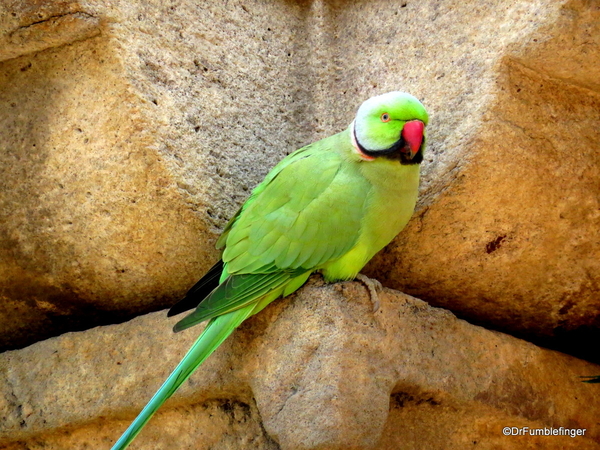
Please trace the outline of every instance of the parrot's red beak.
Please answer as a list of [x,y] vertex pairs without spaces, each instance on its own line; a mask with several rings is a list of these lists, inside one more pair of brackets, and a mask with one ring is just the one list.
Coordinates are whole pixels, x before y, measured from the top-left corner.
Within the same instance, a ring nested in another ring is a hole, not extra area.
[[401,151],[402,151],[410,161],[417,153],[421,147],[423,141],[424,123],[418,120],[411,120],[413,121],[406,122],[403,128],[401,135],[406,144]]

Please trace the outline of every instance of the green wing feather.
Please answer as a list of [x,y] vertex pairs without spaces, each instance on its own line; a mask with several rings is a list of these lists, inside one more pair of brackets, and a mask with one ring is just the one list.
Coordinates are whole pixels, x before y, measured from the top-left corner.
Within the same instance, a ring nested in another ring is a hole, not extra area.
[[358,239],[370,190],[370,184],[355,172],[355,166],[345,162],[332,145],[340,145],[340,134],[295,151],[279,163],[253,191],[251,196],[226,227],[217,245],[225,248],[222,256],[224,267],[220,286],[198,305],[195,311],[175,325],[176,332],[206,320],[258,301],[265,295],[276,290],[289,294],[294,291],[288,286],[302,286],[297,281],[304,280],[322,265],[341,256],[353,247]]
[[[280,170],[269,177],[255,190],[229,228],[219,244],[224,245],[223,259],[230,274],[264,272],[267,266],[270,270],[303,269],[314,271],[321,265],[346,253],[356,242],[360,234],[362,218],[364,214],[371,187],[367,181],[357,173],[355,165],[345,163],[339,153],[327,147],[327,139],[289,156],[291,162],[275,167]],[[302,186],[302,191],[298,192],[298,186]]]
[[283,159],[270,171],[262,182],[254,188],[251,195],[233,217],[229,220],[216,244],[216,248],[220,249],[224,248],[230,230],[239,217],[242,211],[253,202],[270,182],[286,167],[296,161],[314,153],[315,146],[318,146],[319,142],[308,145],[297,150]]
[[197,308],[194,312],[177,323],[174,328],[175,332],[181,331],[204,321],[255,303],[257,299],[284,285],[296,276],[300,275],[306,271],[297,272],[289,271],[261,274],[250,274],[232,275],[215,289]]

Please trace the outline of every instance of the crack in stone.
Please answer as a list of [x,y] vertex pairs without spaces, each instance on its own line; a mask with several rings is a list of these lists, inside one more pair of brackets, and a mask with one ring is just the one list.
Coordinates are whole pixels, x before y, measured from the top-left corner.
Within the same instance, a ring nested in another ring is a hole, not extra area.
[[298,386],[295,385],[291,387],[291,393],[287,396],[283,402],[283,403],[276,413],[275,416],[279,416],[285,407],[288,401],[289,400],[298,393],[300,389],[299,390]]
[[11,376],[7,372],[5,380],[10,396],[7,400],[9,406],[13,406],[16,414],[17,419],[21,428],[25,428],[27,426],[26,422],[26,418],[23,413],[23,406],[15,392],[15,386]]
[[96,18],[84,12],[78,11],[74,12],[67,13],[61,14],[57,14],[49,16],[46,18],[35,22],[29,23],[31,24],[21,26],[11,33],[11,35],[21,30],[26,29],[35,25],[51,21],[54,19],[58,19],[69,16],[77,16],[82,15],[88,18]]
[[15,58],[26,54],[33,53],[88,39],[100,34],[99,18],[83,12],[75,12],[50,16],[45,19],[18,28],[4,37],[5,43],[3,51],[0,51],[0,60]]
[[76,20],[81,20],[86,21],[90,19],[97,20],[97,17],[81,11],[76,12],[53,15],[41,20],[25,25],[19,27],[15,30],[10,33],[9,38],[21,32],[29,29],[38,25],[43,24],[50,22],[56,23],[62,19],[67,18],[73,18]]

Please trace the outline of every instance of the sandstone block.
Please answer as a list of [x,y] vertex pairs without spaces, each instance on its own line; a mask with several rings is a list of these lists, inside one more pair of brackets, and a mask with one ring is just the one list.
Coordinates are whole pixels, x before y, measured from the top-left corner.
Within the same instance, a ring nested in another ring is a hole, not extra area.
[[88,0],[60,2],[8,2],[0,6],[0,197],[0,323],[0,348],[17,348],[62,332],[121,321],[166,306],[178,298],[218,257],[212,246],[220,229],[274,163],[298,147],[347,127],[359,103],[368,96],[394,89],[408,90],[423,100],[431,113],[427,159],[424,165],[421,202],[411,226],[368,269],[384,283],[450,309],[475,322],[593,358],[585,343],[598,338],[600,312],[596,296],[599,279],[598,147],[599,9],[593,2],[581,0],[497,0],[347,3],[332,1],[302,3],[252,1],[190,2]]
[[[600,373],[600,367],[460,320],[448,312],[390,289],[381,293],[381,309],[374,314],[366,289],[360,283],[348,282],[325,286],[317,276],[299,293],[275,303],[240,327],[162,408],[131,448],[214,448],[311,449],[464,448],[475,443],[482,448],[600,448],[600,433],[596,425],[600,409],[600,389],[582,382],[579,376]],[[193,329],[173,336],[169,328],[176,319],[166,319],[162,311],[121,324],[72,333],[0,355],[0,414],[1,422],[0,449],[31,448],[31,444],[47,449],[108,448],[175,366],[201,329]],[[583,437],[502,436],[502,428],[510,427],[587,429]]]

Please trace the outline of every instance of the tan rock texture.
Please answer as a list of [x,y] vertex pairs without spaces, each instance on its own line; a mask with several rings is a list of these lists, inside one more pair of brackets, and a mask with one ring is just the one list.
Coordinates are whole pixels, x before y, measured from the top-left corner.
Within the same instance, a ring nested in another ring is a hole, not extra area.
[[[461,321],[447,311],[429,306],[424,302],[388,289],[380,293],[381,307],[375,314],[365,286],[354,281],[325,286],[317,275],[299,293],[275,303],[238,329],[164,406],[132,445],[132,449],[190,448],[234,449],[238,448],[283,449],[356,449],[573,448],[600,449],[600,389],[580,381],[579,375],[600,372],[599,366]],[[57,337],[17,351],[0,354],[0,376],[7,381],[0,389],[0,449],[31,448],[56,449],[109,448],[186,351],[201,329],[172,334],[169,327],[176,321],[158,312],[125,323]],[[587,429],[584,436],[503,436],[502,428],[510,427]]]
[[[410,226],[365,269],[384,283],[495,331],[489,331],[395,291],[384,291],[381,310],[374,314],[360,283],[323,286],[316,280],[292,298],[279,301],[241,327],[160,412],[136,442],[137,448],[391,449],[599,448],[600,387],[581,383],[580,375],[600,375],[600,367],[498,332],[504,332],[599,363],[600,287],[600,5],[592,0],[263,1],[119,0],[8,0],[0,3],[0,350],[21,349],[0,354],[0,450],[108,448],[175,365],[201,330],[172,335],[162,312],[103,328],[173,304],[218,257],[213,244],[224,224],[273,165],[290,151],[347,127],[362,99],[397,88],[415,94],[428,108],[431,118],[420,202]],[[504,426],[586,428],[584,437],[502,436]]]
[[0,4],[0,201],[0,323],[0,348],[17,348],[58,333],[122,320],[173,303],[218,256],[212,246],[221,227],[275,162],[300,146],[340,130],[350,122],[358,104],[370,95],[401,88],[419,96],[430,110],[429,146],[418,213],[407,231],[367,269],[387,285],[412,293],[479,323],[576,352],[599,336],[598,151],[599,12],[597,2],[578,0],[563,1],[281,2],[243,1],[221,2],[93,1],[10,1]]
[[495,98],[488,103],[467,145],[456,148],[454,156],[457,166],[447,189],[430,189],[421,209],[405,232],[370,267],[370,272],[386,284],[449,309],[473,321],[593,358],[599,359],[598,349],[587,344],[600,341],[600,238],[600,6],[596,3],[570,2],[561,9],[555,22],[539,28],[524,42],[512,44],[498,65],[493,90]]

